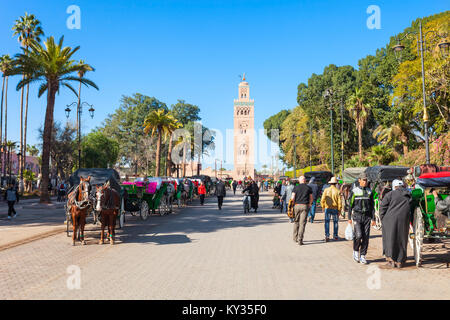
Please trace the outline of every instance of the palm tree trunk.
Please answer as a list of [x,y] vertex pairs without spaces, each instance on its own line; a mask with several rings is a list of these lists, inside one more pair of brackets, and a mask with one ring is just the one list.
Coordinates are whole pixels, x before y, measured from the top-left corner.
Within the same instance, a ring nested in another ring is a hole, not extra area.
[[159,177],[160,173],[160,159],[161,145],[162,135],[161,128],[159,128],[158,131],[157,143],[156,156],[156,164],[155,177]]
[[403,146],[403,155],[406,155],[408,152],[407,138],[405,134],[406,133],[402,133],[400,138],[402,142]]
[[[8,86],[8,82],[9,78],[7,77],[6,78],[5,98],[5,129],[4,142],[4,146],[6,146],[7,140],[7,106],[8,98],[7,100]],[[7,159],[5,154],[4,156],[5,164]],[[6,175],[6,164],[5,166],[4,175]]]
[[359,124],[358,126],[358,136],[359,152],[359,156],[361,160],[362,158],[362,128]]
[[41,188],[40,203],[50,203],[50,198],[48,190],[49,178],[49,172],[50,148],[52,135],[55,99],[56,94],[57,90],[57,84],[50,81],[48,83],[47,106],[44,127],[43,139],[42,162],[42,175]]
[[183,168],[182,172],[183,178],[186,177],[186,148],[187,150],[186,145],[186,143],[184,143],[183,148],[183,165],[182,163]]
[[[19,151],[22,155],[22,156],[18,157],[19,171],[19,176],[22,177],[22,169],[23,153],[23,109],[24,91],[25,87],[22,87],[21,92],[20,112],[20,144]],[[19,188],[20,186],[20,192],[23,192],[23,181],[24,180],[20,179]],[[25,73],[22,78],[25,79]]]
[[171,177],[172,159],[172,154],[171,156],[173,145],[172,139],[170,134],[169,139],[168,153],[167,157],[166,174],[167,177]]
[[27,120],[28,112],[29,92],[29,83],[27,86],[26,102],[25,113],[24,133],[23,155],[23,166],[21,176],[21,180],[23,180],[23,173],[26,168],[26,162],[27,142]]
[[[3,140],[3,104],[4,98],[5,82],[5,78],[7,77],[3,77],[2,87],[1,98],[1,102],[0,107],[1,107],[0,126],[0,145]],[[3,156],[4,148],[0,148],[3,150],[1,150],[2,154],[0,156],[0,186],[1,184],[1,179],[3,176],[3,164],[4,164],[3,160]]]

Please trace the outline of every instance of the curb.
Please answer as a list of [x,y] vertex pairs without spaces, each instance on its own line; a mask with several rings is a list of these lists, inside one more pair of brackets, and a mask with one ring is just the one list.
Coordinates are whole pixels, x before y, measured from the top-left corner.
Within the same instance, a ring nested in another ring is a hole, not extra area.
[[66,231],[66,227],[65,226],[63,227],[58,227],[49,231],[43,232],[39,234],[30,237],[17,240],[7,244],[1,245],[0,246],[0,252],[5,250],[25,244],[38,240],[46,238]]

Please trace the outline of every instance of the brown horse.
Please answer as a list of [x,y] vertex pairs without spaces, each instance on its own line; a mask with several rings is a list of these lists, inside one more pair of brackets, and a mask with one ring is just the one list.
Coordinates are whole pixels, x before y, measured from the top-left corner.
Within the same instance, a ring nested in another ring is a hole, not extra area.
[[98,244],[104,244],[104,230],[107,225],[108,227],[108,233],[107,237],[110,241],[110,245],[114,245],[115,235],[115,226],[117,217],[119,213],[120,203],[120,197],[119,193],[115,190],[111,188],[109,182],[108,182],[102,186],[98,186],[96,192],[96,199],[97,201],[96,210],[99,214],[101,222],[101,239]]
[[80,234],[78,240],[82,242],[83,246],[87,244],[84,238],[84,232],[86,221],[87,212],[92,206],[89,195],[91,189],[90,182],[91,176],[86,179],[80,176],[80,183],[68,196],[67,206],[70,210],[73,226],[73,237],[72,235],[73,246],[75,246],[75,242],[77,238],[78,229],[80,229]]

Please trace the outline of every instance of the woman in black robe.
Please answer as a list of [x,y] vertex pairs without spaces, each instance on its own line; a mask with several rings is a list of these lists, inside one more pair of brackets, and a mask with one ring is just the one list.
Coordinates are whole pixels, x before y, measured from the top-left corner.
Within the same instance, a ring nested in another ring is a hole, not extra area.
[[389,266],[393,267],[402,268],[407,258],[407,251],[409,227],[411,216],[411,204],[412,198],[410,192],[404,188],[403,182],[399,180],[394,180],[393,185],[393,191],[389,192],[383,199],[380,205],[380,216],[382,224],[383,253],[385,256]]

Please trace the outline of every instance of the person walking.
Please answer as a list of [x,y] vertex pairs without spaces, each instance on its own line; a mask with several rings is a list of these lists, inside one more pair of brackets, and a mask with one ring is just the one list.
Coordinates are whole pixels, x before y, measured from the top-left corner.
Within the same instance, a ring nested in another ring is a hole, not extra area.
[[353,223],[355,235],[353,246],[353,259],[357,262],[364,264],[367,264],[365,257],[367,253],[368,249],[370,233],[370,227],[375,225],[374,206],[374,201],[372,192],[368,185],[367,175],[363,172],[359,177],[358,181],[359,185],[355,185],[350,192],[350,204],[348,216],[349,225]]
[[233,191],[234,195],[236,195],[236,191],[238,184],[236,180],[234,180],[232,184]]
[[317,184],[315,182],[315,177],[312,177],[308,185],[311,189],[313,193],[313,202],[310,209],[308,214],[309,220],[310,223],[314,223],[315,216],[316,210],[317,201],[319,193],[319,188]]
[[[12,184],[9,184],[8,188],[5,193],[4,200],[7,201],[8,205],[8,219],[11,220],[11,218],[16,218],[17,214],[14,208],[15,203],[19,203],[19,196],[18,192],[16,188],[14,188]],[[14,216],[11,215],[14,214]]]
[[202,182],[201,182],[198,188],[198,192],[200,199],[201,204],[203,207],[204,203],[206,194],[206,187],[204,183]]
[[387,266],[392,267],[402,268],[407,258],[407,248],[408,242],[409,226],[411,219],[411,208],[412,198],[411,194],[404,186],[403,182],[400,180],[394,180],[392,184],[392,190],[383,199],[380,205],[380,216],[382,223],[382,227],[383,253],[387,261]]
[[311,188],[306,184],[306,179],[303,175],[299,179],[300,184],[294,187],[291,198],[295,201],[294,212],[294,223],[293,240],[299,244],[299,245],[303,245],[303,241],[305,229],[307,221],[307,216],[310,206],[312,205],[313,197]]
[[215,195],[217,196],[218,200],[218,204],[219,210],[222,210],[222,208],[224,197],[226,197],[226,190],[225,185],[222,180],[219,179],[216,186]]
[[244,193],[248,191],[250,196],[251,202],[251,208],[255,210],[253,211],[256,213],[258,208],[259,196],[259,188],[256,182],[252,181],[254,182],[249,183],[249,185],[241,192]]
[[289,201],[286,197],[286,180],[283,180],[282,182],[280,194],[280,212],[283,213],[283,210],[285,206],[285,203]]
[[[292,197],[292,193],[294,188],[294,182],[292,181],[287,181],[286,192],[285,190],[286,196],[286,200],[284,204],[284,209],[287,214],[288,211],[289,201],[290,201]],[[294,222],[294,218],[290,218],[290,222],[292,223]]]
[[330,226],[331,216],[333,219],[333,237],[335,241],[339,240],[338,236],[339,218],[339,214],[342,209],[342,202],[339,190],[336,186],[338,183],[336,177],[332,177],[331,181],[327,183],[331,186],[324,190],[321,200],[321,206],[325,211],[325,242],[328,242],[330,239]]

